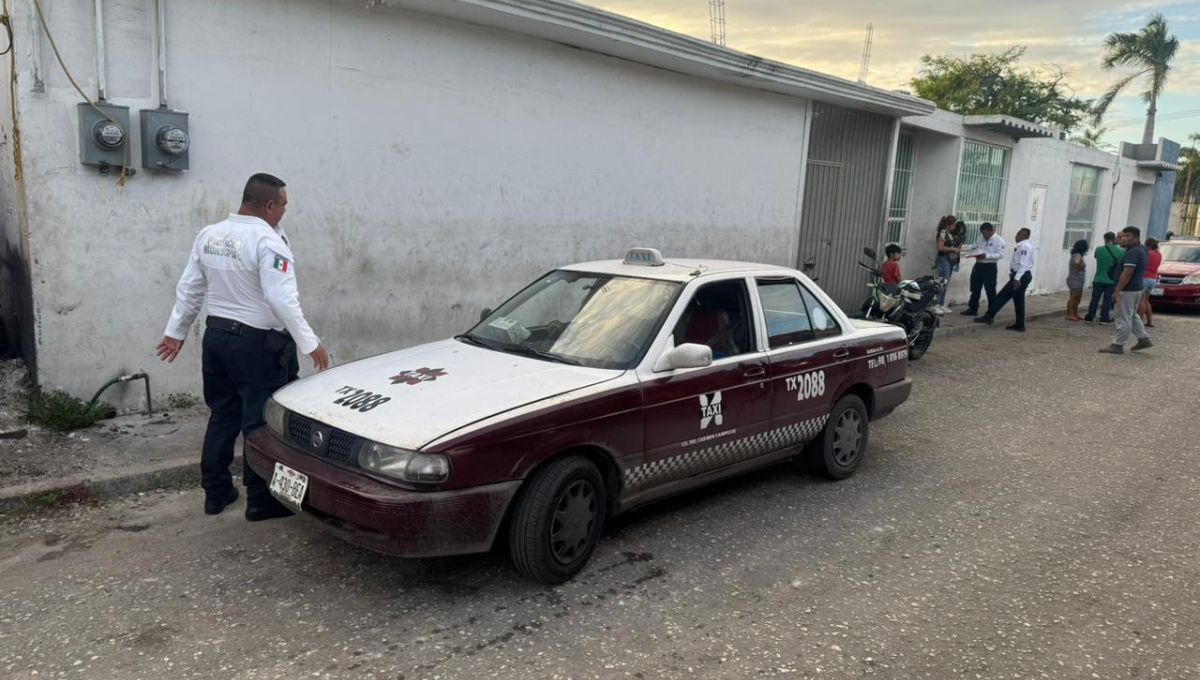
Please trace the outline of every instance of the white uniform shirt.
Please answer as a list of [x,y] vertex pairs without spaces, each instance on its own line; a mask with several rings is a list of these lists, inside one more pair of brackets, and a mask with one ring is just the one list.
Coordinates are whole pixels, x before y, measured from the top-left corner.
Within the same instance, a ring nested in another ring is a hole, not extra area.
[[980,262],[997,263],[1004,255],[1006,245],[1003,239],[996,233],[990,239],[980,238],[976,245],[976,250],[984,254],[984,258],[976,261]]
[[1013,257],[1010,265],[1010,269],[1014,274],[1015,278],[1019,279],[1027,272],[1031,272],[1035,265],[1036,258],[1035,253],[1035,249],[1031,241],[1028,239],[1019,243],[1014,250]]
[[288,330],[303,354],[309,354],[321,344],[304,318],[299,302],[294,257],[281,231],[274,229],[257,217],[231,214],[227,220],[203,228],[196,239],[185,270],[177,285],[177,300],[165,332],[166,336],[183,341],[206,300],[210,315],[228,318],[258,329]]

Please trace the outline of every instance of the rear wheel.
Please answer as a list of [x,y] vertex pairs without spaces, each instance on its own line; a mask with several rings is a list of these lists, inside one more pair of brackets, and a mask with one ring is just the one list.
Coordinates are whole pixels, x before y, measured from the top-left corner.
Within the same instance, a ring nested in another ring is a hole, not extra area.
[[932,313],[923,310],[915,317],[909,352],[909,359],[914,361],[919,359],[926,353],[932,342],[936,325],[936,320]]
[[835,480],[844,479],[854,474],[862,461],[869,440],[869,420],[867,410],[861,399],[854,395],[846,395],[840,399],[834,407],[821,433],[809,449],[810,462],[815,472]]
[[517,571],[529,579],[548,584],[559,584],[571,578],[587,564],[597,544],[606,514],[606,494],[602,476],[594,464],[585,458],[574,456],[555,461],[534,475],[521,495],[509,525],[509,544],[511,560]]

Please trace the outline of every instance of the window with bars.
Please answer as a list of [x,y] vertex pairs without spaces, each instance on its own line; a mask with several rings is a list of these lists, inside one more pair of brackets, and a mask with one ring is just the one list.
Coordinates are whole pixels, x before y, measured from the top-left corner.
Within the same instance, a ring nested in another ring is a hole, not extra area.
[[1007,180],[1009,149],[974,141],[964,141],[957,202],[954,213],[958,219],[967,224],[966,244],[974,244],[979,238],[979,226],[986,221],[996,226],[997,233],[1002,231]]
[[1069,194],[1069,207],[1063,243],[1063,248],[1069,250],[1078,239],[1091,240],[1094,232],[1099,190],[1100,168],[1077,164],[1073,166]]
[[903,132],[899,135],[887,224],[886,242],[904,245],[913,189],[913,176],[915,168],[916,142],[914,133]]

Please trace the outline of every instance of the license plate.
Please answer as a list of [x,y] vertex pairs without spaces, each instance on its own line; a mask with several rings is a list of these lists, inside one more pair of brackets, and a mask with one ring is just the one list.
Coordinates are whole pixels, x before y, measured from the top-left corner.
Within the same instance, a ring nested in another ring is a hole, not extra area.
[[1164,289],[1160,287],[1156,287],[1151,290],[1151,296],[1164,296]]
[[297,509],[301,506],[307,488],[308,476],[276,462],[275,469],[270,484],[270,491],[279,500]]

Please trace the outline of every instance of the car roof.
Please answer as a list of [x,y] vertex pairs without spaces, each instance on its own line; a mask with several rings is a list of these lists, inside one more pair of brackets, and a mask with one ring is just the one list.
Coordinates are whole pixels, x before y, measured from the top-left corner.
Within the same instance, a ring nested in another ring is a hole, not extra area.
[[798,273],[795,269],[776,265],[720,260],[673,258],[664,258],[664,264],[656,266],[641,264],[627,264],[622,260],[609,260],[578,263],[560,267],[564,270],[671,281],[686,282],[693,279],[733,273],[776,273],[780,275],[794,275]]

